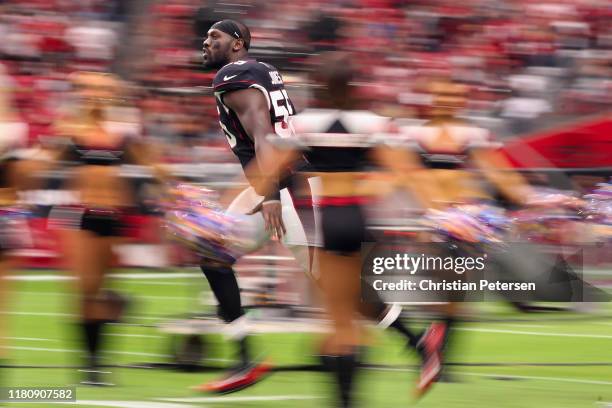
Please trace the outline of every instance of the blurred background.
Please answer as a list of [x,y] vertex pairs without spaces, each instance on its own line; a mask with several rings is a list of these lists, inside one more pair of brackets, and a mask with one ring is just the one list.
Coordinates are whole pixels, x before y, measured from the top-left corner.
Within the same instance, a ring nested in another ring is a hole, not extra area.
[[498,138],[515,137],[608,109],[612,105],[610,75],[612,56],[611,6],[609,1],[547,1],[536,4],[525,1],[310,1],[297,3],[277,1],[129,1],[2,1],[0,29],[4,38],[0,47],[3,81],[20,120],[27,124],[29,146],[53,135],[50,127],[70,94],[69,73],[80,69],[118,73],[129,90],[127,101],[141,127],[142,136],[167,144],[168,161],[200,162],[208,149],[225,145],[216,121],[213,99],[202,89],[210,85],[214,73],[203,71],[201,64],[201,42],[210,24],[226,16],[241,19],[251,28],[253,37],[251,54],[278,67],[293,88],[290,94],[300,110],[307,102],[306,74],[308,57],[324,50],[348,50],[356,53],[360,70],[360,93],[369,108],[381,114],[399,118],[423,118],[432,102],[427,82],[443,76],[468,86],[469,99],[459,115],[493,131]]
[[[358,94],[361,106],[411,127],[429,120],[437,96],[431,84],[442,81],[462,85],[454,116],[487,132],[488,138],[503,143],[503,152],[532,184],[585,194],[612,176],[612,0],[548,0],[536,2],[513,0],[369,0],[303,1],[103,0],[4,0],[0,4],[0,136],[25,157],[35,157],[58,143],[57,125],[75,105],[74,71],[96,71],[116,74],[121,89],[105,117],[120,131],[153,147],[157,157],[175,176],[221,190],[244,186],[241,169],[219,127],[211,84],[215,73],[202,69],[202,40],[211,24],[223,18],[240,19],[252,30],[251,56],[277,66],[298,111],[308,107],[313,93],[307,74],[312,70],[311,57],[329,49],[352,51],[359,69]],[[157,202],[160,193],[150,182],[151,172],[140,166],[124,166],[121,172],[138,186],[140,211],[125,219],[132,239],[116,248],[116,266],[122,268],[110,283],[138,300],[128,323],[114,326],[107,360],[118,367],[120,390],[115,396],[104,390],[82,391],[90,405],[104,406],[103,400],[122,399],[113,406],[149,406],[151,399],[173,397],[184,401],[157,402],[159,407],[192,406],[314,406],[326,381],[308,372],[279,373],[265,386],[244,392],[236,401],[195,398],[186,388],[214,375],[127,368],[132,366],[159,367],[169,364],[192,370],[206,358],[206,365],[224,364],[227,354],[216,327],[173,318],[213,310],[214,304],[203,276],[191,267],[195,258],[187,251],[162,239]],[[439,386],[443,390],[424,402],[424,406],[611,406],[612,312],[608,304],[595,308],[597,315],[578,315],[573,307],[553,315],[518,315],[506,305],[479,305],[471,316],[487,316],[465,330],[476,338],[457,355],[458,366],[471,369],[457,384]],[[76,199],[60,187],[66,173],[44,169],[36,175],[45,182],[20,193],[20,202],[36,206],[36,217],[30,220],[29,247],[14,252],[19,263],[9,277],[14,293],[8,311],[7,360],[10,373],[0,377],[0,385],[60,385],[73,383],[75,336],[68,323],[72,312],[71,289],[64,280],[61,249],[54,231],[47,230],[46,217],[52,206],[71,204]],[[302,307],[312,298],[305,279],[285,249],[273,242],[258,253],[245,258],[238,267],[248,303],[277,303]],[[398,382],[392,369],[364,381],[367,406],[394,407],[388,396],[395,394],[404,405],[410,404],[408,373]],[[312,363],[303,352],[312,346],[306,335],[281,333],[262,338],[261,345],[279,361],[295,367]],[[583,262],[590,277],[610,286],[612,256],[608,238],[586,249]],[[375,363],[391,365],[411,360],[397,350],[395,339],[382,339],[372,358]],[[389,225],[406,214],[393,207],[376,211]],[[311,331],[311,326],[297,326],[292,331]],[[213,334],[204,341],[198,336],[208,330]],[[252,312],[257,316],[274,315],[269,312]]]

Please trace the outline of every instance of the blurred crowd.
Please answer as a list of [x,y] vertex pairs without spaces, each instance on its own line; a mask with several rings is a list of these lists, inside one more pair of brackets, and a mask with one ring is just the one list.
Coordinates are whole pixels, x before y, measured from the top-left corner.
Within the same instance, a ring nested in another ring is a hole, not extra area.
[[360,97],[368,109],[397,118],[425,118],[433,99],[429,83],[444,77],[464,84],[468,98],[460,117],[502,136],[520,135],[582,115],[603,111],[612,105],[612,2],[605,0],[547,0],[542,2],[478,0],[463,1],[347,0],[326,1],[310,0],[300,2],[235,0],[231,2],[196,0],[153,1],[149,0],[8,0],[0,2],[0,65],[1,82],[4,89],[3,114],[27,126],[28,144],[33,145],[53,135],[53,126],[71,97],[70,73],[80,70],[117,72],[124,80],[125,90],[120,96],[124,110],[138,124],[141,134],[165,145],[165,160],[186,162],[226,160],[224,139],[218,127],[213,98],[207,90],[214,73],[203,71],[201,60],[202,39],[212,23],[224,17],[241,19],[252,29],[252,55],[280,67],[292,97],[299,110],[308,104],[308,88],[304,86],[310,56],[324,50],[351,50],[357,58],[360,71]]

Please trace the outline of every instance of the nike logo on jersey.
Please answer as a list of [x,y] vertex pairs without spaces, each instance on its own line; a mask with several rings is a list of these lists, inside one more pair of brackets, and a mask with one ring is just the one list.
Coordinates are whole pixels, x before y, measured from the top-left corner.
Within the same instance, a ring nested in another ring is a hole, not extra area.
[[235,75],[228,76],[224,76],[223,80],[226,81],[227,81],[237,76],[239,74],[235,74]]

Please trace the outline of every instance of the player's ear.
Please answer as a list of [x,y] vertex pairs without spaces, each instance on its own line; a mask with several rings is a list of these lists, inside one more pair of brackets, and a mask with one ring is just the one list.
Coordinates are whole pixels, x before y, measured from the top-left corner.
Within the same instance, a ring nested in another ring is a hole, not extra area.
[[244,41],[244,40],[240,38],[241,39],[235,39],[234,42],[233,49],[234,51],[238,51],[245,46]]

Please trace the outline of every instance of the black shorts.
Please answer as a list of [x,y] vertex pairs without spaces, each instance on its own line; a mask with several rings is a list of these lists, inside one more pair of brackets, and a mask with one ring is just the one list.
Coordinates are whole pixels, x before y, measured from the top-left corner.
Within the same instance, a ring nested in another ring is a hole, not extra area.
[[101,237],[117,237],[123,235],[122,218],[122,211],[118,209],[85,208],[78,206],[62,206],[53,208],[49,217],[49,225],[51,229],[79,229],[85,231],[89,231]]
[[81,229],[85,231],[89,231],[101,237],[110,237],[121,236],[122,234],[121,214],[118,210],[108,209],[97,209],[87,208],[84,212],[81,221]]
[[345,254],[357,252],[361,250],[361,246],[366,238],[366,225],[363,210],[360,204],[351,204],[349,205],[327,206],[321,207],[321,218],[323,241],[323,248],[327,250]]

